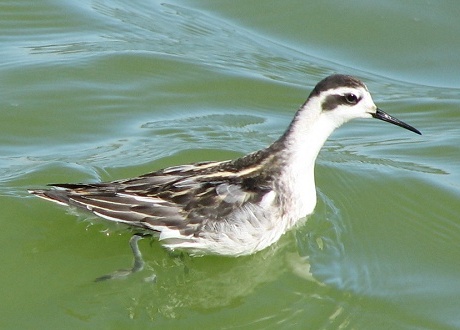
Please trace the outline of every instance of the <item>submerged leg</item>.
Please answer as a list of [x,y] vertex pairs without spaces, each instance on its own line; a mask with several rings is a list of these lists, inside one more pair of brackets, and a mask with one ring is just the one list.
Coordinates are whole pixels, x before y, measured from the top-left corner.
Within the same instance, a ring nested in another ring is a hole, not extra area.
[[145,237],[137,234],[134,234],[130,239],[129,243],[132,250],[134,256],[134,260],[132,270],[131,268],[132,273],[134,273],[140,271],[144,268],[145,263],[142,257],[141,251],[140,250],[138,246],[138,241],[143,238]]
[[122,269],[118,270],[111,274],[109,274],[96,278],[96,282],[102,281],[110,279],[116,279],[125,278],[132,274],[142,270],[145,264],[138,246],[138,241],[146,236],[142,234],[134,234],[130,239],[129,243],[133,253],[134,259],[133,265],[131,269]]

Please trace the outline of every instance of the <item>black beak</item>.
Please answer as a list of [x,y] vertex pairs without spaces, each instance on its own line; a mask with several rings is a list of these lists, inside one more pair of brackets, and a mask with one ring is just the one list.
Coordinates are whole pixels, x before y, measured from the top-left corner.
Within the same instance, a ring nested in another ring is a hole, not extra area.
[[376,118],[393,124],[404,128],[420,135],[421,135],[421,132],[415,128],[399,120],[378,108],[375,114],[372,114],[373,118]]

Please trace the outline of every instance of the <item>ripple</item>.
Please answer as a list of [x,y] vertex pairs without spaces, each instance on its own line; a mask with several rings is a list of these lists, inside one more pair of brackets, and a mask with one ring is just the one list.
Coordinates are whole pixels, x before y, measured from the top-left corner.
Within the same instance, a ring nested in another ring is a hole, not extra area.
[[[308,55],[251,32],[226,21],[197,10],[177,5],[152,3],[148,5],[138,2],[132,2],[128,5],[120,1],[94,1],[91,9],[108,23],[114,20],[120,22],[114,29],[111,24],[95,39],[94,35],[87,36],[88,41],[81,41],[66,43],[38,44],[28,47],[32,54],[53,54],[68,55],[78,53],[90,55],[124,51],[139,51],[162,55],[193,62],[225,71],[229,71],[258,76],[291,84],[295,82],[303,86],[306,74],[321,77],[333,71],[322,68],[318,63],[325,63],[324,67],[336,67],[336,65]],[[232,44],[231,48],[226,46]]]

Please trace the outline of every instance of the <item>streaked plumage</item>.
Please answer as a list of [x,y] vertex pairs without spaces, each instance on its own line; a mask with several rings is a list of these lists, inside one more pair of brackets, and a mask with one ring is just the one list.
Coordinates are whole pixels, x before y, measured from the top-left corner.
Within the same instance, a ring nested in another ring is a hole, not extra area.
[[333,75],[322,80],[314,89],[307,100],[301,107],[286,131],[280,138],[267,148],[250,154],[238,159],[220,162],[207,162],[171,167],[130,179],[101,183],[77,184],[54,184],[52,189],[31,190],[33,194],[58,203],[88,210],[106,219],[124,223],[158,235],[161,243],[169,249],[182,249],[194,254],[214,254],[234,256],[247,255],[263,249],[276,241],[301,218],[313,212],[316,202],[316,195],[314,179],[314,164],[318,153],[327,138],[335,128],[353,118],[377,118],[400,126],[420,134],[416,129],[388,115],[376,107],[365,85],[355,78],[343,75]]

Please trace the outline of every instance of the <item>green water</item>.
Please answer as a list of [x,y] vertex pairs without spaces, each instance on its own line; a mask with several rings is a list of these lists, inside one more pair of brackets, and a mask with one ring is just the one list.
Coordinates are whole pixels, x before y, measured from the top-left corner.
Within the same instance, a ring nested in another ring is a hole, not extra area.
[[[460,3],[453,1],[350,1],[283,1],[275,2],[195,0],[170,2],[105,0],[61,1],[3,1],[0,5],[0,172],[1,216],[0,329],[125,329],[130,328],[309,329],[460,329],[460,74]],[[198,161],[233,158],[263,147],[279,136],[317,81],[334,72],[351,73],[365,80],[379,107],[423,131],[422,137],[379,121],[357,120],[336,131],[322,150],[316,168],[319,199],[316,211],[303,226],[285,235],[276,245],[255,255],[236,259],[213,257],[191,258],[169,256],[156,241],[143,240],[140,245],[148,265],[144,271],[128,279],[94,283],[96,277],[130,265],[129,232],[27,195],[26,189],[54,182],[86,182],[131,177],[168,166]],[[158,276],[155,283],[143,281],[154,273]]]

